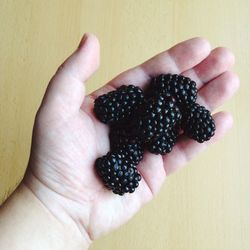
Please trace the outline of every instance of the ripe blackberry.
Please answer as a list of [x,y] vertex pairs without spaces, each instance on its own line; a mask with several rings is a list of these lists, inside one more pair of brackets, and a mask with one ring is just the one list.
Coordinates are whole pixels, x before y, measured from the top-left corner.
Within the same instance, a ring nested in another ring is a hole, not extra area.
[[132,85],[124,85],[115,90],[108,93],[98,97],[95,101],[94,107],[94,111],[97,117],[101,122],[106,123],[113,124],[119,122],[123,122],[129,119],[133,114],[138,105],[141,104],[144,99],[144,94],[140,88]]
[[204,107],[196,103],[195,103],[188,106],[185,111],[184,128],[185,134],[189,137],[201,143],[210,139],[214,134],[216,129],[214,120],[210,112]]
[[143,155],[143,151],[142,144],[139,139],[137,135],[132,135],[130,131],[125,127],[111,127],[110,136],[109,134],[110,140],[111,151],[115,152],[121,150],[126,154],[126,158],[127,158],[137,165],[142,159]]
[[181,75],[173,74],[162,74],[158,76],[154,78],[153,78],[150,84],[150,89],[152,93],[156,93],[154,92],[160,93],[165,95],[169,95],[169,94],[173,96],[181,107],[182,107],[195,102],[197,98],[197,92],[196,83],[189,78]]
[[143,149],[141,145],[137,144],[127,144],[125,145],[124,145],[120,148],[118,148],[113,152],[118,153],[122,153],[124,154],[126,159],[136,165],[138,165],[141,160],[142,160],[143,156]]
[[143,142],[143,143],[147,143],[157,138],[163,134],[168,132],[169,128],[170,128],[178,124],[181,120],[182,116],[180,111],[174,100],[170,97],[167,97],[163,95],[156,95],[146,100],[144,105],[137,111],[140,112],[139,116],[136,121],[136,124],[137,132]]
[[96,170],[98,175],[101,179],[106,187],[111,190],[116,194],[122,195],[125,193],[133,193],[139,185],[139,181],[141,180],[141,176],[133,163],[126,159],[126,155],[121,152],[119,153],[113,153],[111,152],[106,155],[96,160]]
[[155,154],[159,154],[163,155],[172,151],[172,149],[176,142],[178,134],[178,131],[175,129],[169,129],[168,131],[156,139],[150,142],[147,146],[148,151]]
[[125,144],[137,144],[141,145],[142,143],[140,140],[140,139],[136,133],[133,122],[130,123],[132,124],[120,125],[114,125],[110,127],[110,131],[109,135],[111,147],[111,149],[119,148]]

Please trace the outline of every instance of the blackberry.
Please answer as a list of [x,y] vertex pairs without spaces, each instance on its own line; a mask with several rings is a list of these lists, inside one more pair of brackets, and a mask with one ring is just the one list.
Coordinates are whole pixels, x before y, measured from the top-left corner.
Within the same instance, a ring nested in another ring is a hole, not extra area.
[[114,124],[114,123],[127,121],[133,114],[136,108],[143,102],[144,98],[144,94],[140,88],[132,85],[124,85],[115,90],[110,92],[106,94],[99,96],[95,101],[94,107],[94,111],[97,117],[101,122],[110,124]]
[[96,160],[96,171],[98,175],[108,189],[113,191],[116,194],[122,195],[125,193],[133,193],[138,186],[141,179],[141,176],[133,163],[126,159],[126,155],[121,152],[119,153],[113,153],[111,152],[106,155]]
[[178,130],[174,129],[169,129],[166,133],[154,140],[150,142],[147,146],[148,151],[154,154],[159,154],[163,155],[172,151],[172,149],[176,142],[178,134]]
[[137,165],[142,159],[143,155],[143,150],[142,145],[137,135],[132,135],[129,130],[125,127],[111,127],[110,136],[109,134],[110,139],[111,151],[115,152],[121,150],[126,154],[126,157],[130,159],[133,163]]
[[132,162],[133,164],[138,165],[141,160],[142,160],[143,156],[143,149],[141,145],[137,144],[125,144],[120,148],[115,150],[114,152],[119,153],[123,153],[128,161]]
[[144,105],[138,110],[140,113],[135,123],[136,123],[137,132],[143,142],[143,143],[147,143],[158,138],[160,136],[168,132],[169,128],[170,128],[180,123],[182,116],[180,111],[173,98],[162,95],[156,95],[146,100]]
[[121,125],[115,126],[111,126],[110,129],[109,137],[110,139],[111,149],[114,149],[122,147],[123,145],[132,144],[137,144],[141,145],[142,143],[134,128],[134,124],[132,121],[131,124]]
[[195,103],[188,106],[185,111],[184,127],[184,131],[187,136],[201,143],[205,141],[208,141],[214,134],[216,129],[214,120],[210,112],[204,107],[196,103]]
[[189,78],[181,75],[173,74],[162,74],[158,76],[154,78],[153,78],[150,84],[150,89],[151,93],[160,93],[166,95],[172,95],[176,100],[180,106],[181,107],[183,107],[187,105],[195,102],[197,98],[197,90],[196,83]]

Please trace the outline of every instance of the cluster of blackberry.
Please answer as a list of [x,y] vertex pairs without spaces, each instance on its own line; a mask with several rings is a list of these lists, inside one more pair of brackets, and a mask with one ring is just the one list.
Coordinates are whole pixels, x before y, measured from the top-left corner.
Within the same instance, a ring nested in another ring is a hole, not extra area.
[[111,151],[105,155],[96,160],[96,171],[106,187],[111,190],[116,194],[132,193],[139,185],[141,177],[136,167],[142,159],[144,150],[147,150],[152,153],[163,155],[170,152],[174,146],[179,136],[183,133],[189,137],[201,143],[208,140],[214,135],[215,129],[215,124],[210,112],[203,107],[196,103],[197,95],[196,83],[189,78],[181,75],[171,74],[163,74],[153,78],[148,87],[144,92],[138,87],[131,85],[124,85],[113,91],[99,97],[95,100],[94,111],[98,119],[102,122],[110,126],[110,143]]

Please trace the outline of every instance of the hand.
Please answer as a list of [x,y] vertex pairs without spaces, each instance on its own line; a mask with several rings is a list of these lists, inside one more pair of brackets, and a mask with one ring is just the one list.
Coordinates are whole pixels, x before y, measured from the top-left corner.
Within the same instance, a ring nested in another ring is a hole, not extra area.
[[191,78],[196,81],[199,89],[198,102],[212,111],[221,105],[234,94],[239,85],[239,78],[229,70],[234,62],[234,56],[227,48],[217,48],[211,51],[209,43],[205,40],[200,38],[194,38],[181,43],[138,66],[121,74],[100,89],[90,95],[85,96],[84,84],[99,66],[99,48],[98,39],[88,33],[83,39],[78,48],[60,67],[50,82],[35,121],[32,146],[29,164],[24,183],[58,220],[64,223],[73,222],[79,229],[86,240],[90,242],[103,234],[107,233],[126,222],[146,203],[150,201],[156,195],[167,176],[180,168],[209,145],[222,137],[232,127],[232,118],[230,114],[221,112],[214,115],[217,131],[211,141],[201,144],[184,137],[179,141],[170,154],[162,156],[145,153],[144,158],[138,167],[142,177],[139,188],[134,193],[121,196],[116,195],[106,189],[95,173],[94,166],[96,158],[106,154],[109,150],[108,127],[98,121],[93,113],[93,104],[96,97],[112,90],[123,84],[132,83],[142,87],[149,81],[150,76],[162,73],[180,73]]

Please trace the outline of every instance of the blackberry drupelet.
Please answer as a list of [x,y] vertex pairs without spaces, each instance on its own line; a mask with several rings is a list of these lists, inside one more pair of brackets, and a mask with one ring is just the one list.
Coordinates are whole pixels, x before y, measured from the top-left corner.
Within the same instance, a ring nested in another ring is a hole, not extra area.
[[131,118],[136,108],[143,102],[144,98],[144,94],[140,88],[132,85],[124,85],[115,90],[108,93],[98,97],[95,101],[94,107],[94,111],[97,117],[100,121],[104,123],[113,124],[118,122],[122,122],[126,121]]
[[141,176],[133,163],[126,159],[126,155],[122,152],[118,153],[113,153],[111,152],[106,155],[96,160],[96,171],[98,175],[103,182],[106,187],[111,190],[116,194],[122,195],[125,193],[133,193],[138,186],[141,179]]
[[154,154],[159,154],[163,155],[167,153],[170,153],[176,142],[178,135],[178,130],[176,129],[169,129],[167,132],[156,139],[150,142],[147,146],[148,151]]
[[144,144],[157,139],[158,137],[167,132],[170,128],[175,126],[180,123],[182,116],[180,111],[173,98],[162,95],[156,95],[146,100],[144,104],[138,110],[140,113],[135,123],[136,123],[137,132],[139,136]]
[[166,95],[170,95],[174,97],[180,106],[181,107],[195,102],[197,98],[197,89],[196,84],[194,81],[187,77],[181,75],[173,74],[162,74],[158,76],[154,78],[153,78],[150,84],[150,91],[153,93],[160,93]]
[[210,112],[204,107],[196,103],[195,103],[188,106],[185,111],[184,127],[184,131],[187,136],[201,143],[205,141],[208,141],[214,134],[216,129],[214,120]]

